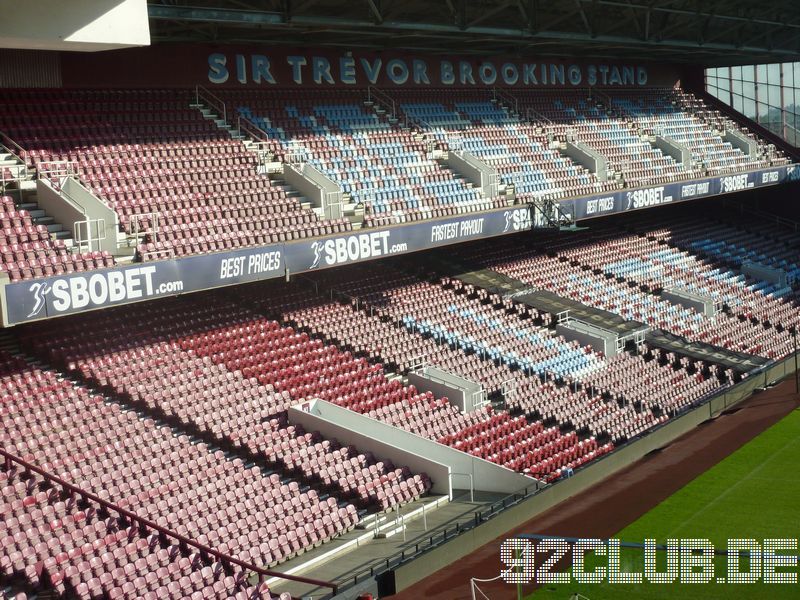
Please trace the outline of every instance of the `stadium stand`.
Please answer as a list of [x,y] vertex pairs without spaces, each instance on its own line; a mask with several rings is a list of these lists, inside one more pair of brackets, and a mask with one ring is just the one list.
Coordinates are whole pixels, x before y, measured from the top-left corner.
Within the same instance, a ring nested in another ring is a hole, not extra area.
[[[78,371],[86,380],[166,417],[177,419],[180,424],[212,435],[214,440],[243,448],[273,464],[281,464],[289,472],[298,472],[303,479],[317,479],[343,496],[354,495],[363,503],[374,503],[384,510],[417,497],[430,487],[424,476],[411,476],[407,469],[397,468],[347,447],[286,424],[286,409],[291,401],[322,392],[321,385],[304,387],[302,392],[281,377],[270,377],[258,358],[257,348],[286,356],[287,352],[312,352],[316,347],[305,337],[264,320],[250,319],[247,311],[224,304],[212,309],[168,303],[135,314],[145,324],[128,330],[128,343],[109,346],[79,342],[88,323],[80,322],[59,332],[55,338],[39,339],[32,334],[28,342],[71,371]],[[119,328],[114,314],[105,319],[93,319],[90,326],[100,340]],[[251,359],[247,367],[238,358],[237,348],[247,349]],[[187,397],[197,398],[197,403],[186,403]],[[310,373],[302,373],[306,381],[311,381]],[[287,373],[290,363],[282,369],[283,378]],[[138,356],[146,360],[133,361]]]
[[[370,272],[362,267],[350,282],[339,273],[329,281],[351,298],[349,306],[327,301],[309,302],[309,292],[293,302],[302,309],[292,311],[292,302],[280,304],[284,319],[297,326],[307,328],[329,340],[379,360],[402,372],[412,370],[424,363],[436,365],[481,383],[495,398],[502,395],[504,386],[526,386],[524,393],[518,390],[509,401],[513,408],[523,409],[521,397],[526,396],[523,412],[545,419],[556,419],[561,424],[618,440],[637,435],[661,420],[646,410],[640,415],[637,408],[648,406],[654,408],[658,415],[672,414],[697,401],[721,384],[714,378],[699,376],[646,362],[642,357],[622,355],[608,361],[584,348],[576,355],[574,347],[540,327],[532,326],[530,320],[520,321],[516,315],[505,313],[439,287],[419,283],[412,277],[383,269]],[[407,310],[420,302],[410,303],[404,295],[424,285],[421,295],[430,300],[440,293],[449,303],[460,302],[476,311],[477,325],[456,340],[454,332],[470,325],[465,309],[456,320],[449,308],[427,315],[426,326],[417,327],[403,316],[405,311],[395,312],[394,296],[402,298],[396,304]],[[679,392],[646,396],[641,381],[672,380]],[[602,413],[611,412],[619,422],[609,428],[609,418],[603,414],[576,419],[574,410],[580,403],[603,408]],[[255,305],[276,310],[273,299],[267,287],[248,297]],[[587,382],[583,390],[573,390],[570,380]],[[620,401],[620,406],[598,400],[596,392],[606,400],[613,397]],[[592,366],[581,364],[587,358]]]
[[158,220],[158,240],[146,240],[139,248],[142,260],[230,249],[350,230],[347,220],[323,221],[311,210],[304,208],[282,188],[256,172],[256,155],[189,106],[189,92],[160,90],[133,91],[103,90],[27,90],[14,93],[5,91],[0,102],[3,108],[0,128],[25,149],[24,159],[32,168],[52,163],[68,163],[84,184],[117,211],[123,231],[128,234],[152,231],[155,212]]
[[386,116],[381,117],[364,106],[364,92],[340,92],[334,95],[288,94],[286,98],[274,99],[254,92],[247,95],[237,95],[232,98],[239,113],[252,121],[276,140],[274,148],[278,158],[291,161],[299,154],[341,186],[354,203],[365,205],[366,214],[365,225],[376,226],[487,209],[498,205],[495,199],[487,199],[451,170],[444,168],[428,156],[426,144],[406,129],[391,125]]
[[[266,584],[255,586],[248,584],[242,572],[237,570],[229,575],[220,563],[205,564],[199,553],[188,554],[177,544],[166,544],[157,534],[143,535],[137,526],[126,527],[115,518],[104,516],[100,505],[63,496],[55,487],[47,487],[47,480],[36,476],[27,476],[20,468],[0,472],[2,501],[7,529],[3,539],[4,555],[0,572],[7,577],[16,574],[24,576],[31,587],[37,588],[45,579],[56,593],[76,598],[87,599],[103,596],[111,598],[141,597],[149,600],[168,597],[222,597],[240,599],[272,597]],[[13,596],[17,600],[29,597],[24,592]]]
[[638,284],[632,287],[626,281],[607,277],[599,267],[595,273],[587,263],[585,270],[576,259],[571,262],[564,256],[548,256],[506,244],[500,244],[489,252],[484,251],[471,257],[479,264],[488,265],[502,273],[515,277],[524,282],[617,314],[625,318],[644,322],[690,340],[696,340],[767,358],[779,358],[787,356],[793,349],[791,335],[785,330],[778,331],[721,312],[711,318],[677,304],[673,304],[650,292],[640,291]]
[[[364,208],[364,227],[380,226],[496,208],[508,202],[502,196],[491,198],[431,154],[432,149],[467,150],[497,171],[501,184],[514,187],[518,199],[573,197],[644,184],[664,183],[707,173],[717,174],[787,163],[775,148],[758,140],[759,155],[751,158],[718,137],[719,129],[731,128],[757,139],[683,91],[658,89],[590,97],[584,92],[515,92],[513,108],[484,92],[397,91],[397,116],[393,118],[361,89],[320,93],[290,90],[268,95],[260,92],[223,92],[224,100],[238,116],[255,125],[275,160],[308,162],[341,186],[350,203]],[[67,169],[118,214],[121,234],[134,240],[141,261],[272,243],[351,231],[351,218],[323,218],[282,182],[272,181],[259,167],[264,159],[242,137],[208,119],[190,105],[189,90],[5,90],[0,98],[0,129],[22,149],[20,158],[43,175],[54,165]],[[3,265],[13,281],[115,264],[108,252],[74,253],[5,199]],[[608,159],[609,174],[591,172],[562,153],[560,148],[568,140],[581,141]],[[693,163],[689,169],[651,144],[656,133],[683,143],[690,137]]]
[[0,254],[2,254],[2,270],[6,272],[12,281],[83,271],[115,265],[113,257],[107,251],[98,251],[87,253],[71,253],[63,240],[52,237],[46,226],[34,224],[27,210],[17,208],[12,197],[3,195],[0,199],[0,222],[2,229],[0,236]]
[[[765,17],[718,27],[724,1],[694,27],[701,13],[657,6],[612,6],[545,17],[560,3],[539,3],[535,20],[523,3],[463,3],[462,10],[443,10],[448,22],[414,24],[429,14],[411,1],[386,13],[381,3],[369,2],[373,20],[362,26],[343,3],[286,3],[283,15],[220,0],[217,7],[151,0],[138,3],[154,29],[153,46],[100,54],[19,50],[0,31],[0,320],[9,327],[0,333],[0,598],[291,600],[295,598],[370,599],[513,527],[607,477],[789,374],[800,321],[800,224],[785,229],[726,210],[717,196],[736,193],[745,201],[800,179],[796,152],[760,128],[765,117],[787,133],[787,107],[769,65],[754,74],[756,122],[717,109],[695,66],[655,64],[669,50],[727,65],[740,57],[790,60],[785,25],[765,27]],[[457,553],[410,568],[411,560],[481,526]],[[543,35],[551,46],[534,65],[528,51],[500,58],[510,48],[535,47]],[[246,47],[250,32],[298,44]],[[393,54],[385,32],[401,30],[409,55]],[[690,33],[710,28],[717,32],[690,52]],[[617,49],[624,28],[641,32],[627,52]],[[70,195],[68,183],[78,185],[98,217]],[[583,26],[596,53],[580,60]],[[734,66],[726,69],[730,104],[735,104]],[[198,47],[171,43],[203,32]],[[590,25],[614,14],[610,32]],[[527,23],[512,32],[518,10]],[[320,47],[302,48],[313,34]]]

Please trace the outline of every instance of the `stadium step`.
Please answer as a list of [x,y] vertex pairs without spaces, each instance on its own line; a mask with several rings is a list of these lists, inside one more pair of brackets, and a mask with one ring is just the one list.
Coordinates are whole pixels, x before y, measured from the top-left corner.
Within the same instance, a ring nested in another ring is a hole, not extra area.
[[5,329],[0,329],[0,351],[6,352],[10,354],[22,354],[16,337],[9,329]]
[[55,219],[51,216],[45,215],[44,211],[40,211],[41,215],[35,217],[31,214],[33,223],[37,225],[47,225],[47,226],[55,224]]

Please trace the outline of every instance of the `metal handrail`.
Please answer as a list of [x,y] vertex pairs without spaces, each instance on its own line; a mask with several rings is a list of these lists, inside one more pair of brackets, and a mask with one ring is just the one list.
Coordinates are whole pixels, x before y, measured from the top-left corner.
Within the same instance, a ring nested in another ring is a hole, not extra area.
[[69,491],[123,516],[134,524],[138,524],[139,528],[154,530],[165,536],[170,537],[185,545],[199,550],[201,554],[211,556],[217,559],[226,567],[233,565],[239,566],[246,571],[251,571],[258,575],[259,583],[263,582],[265,577],[273,577],[332,589],[334,595],[339,591],[336,583],[277,572],[254,565],[214,549],[176,532],[161,526],[148,519],[101,498],[93,493],[68,482],[28,462],[0,447],[0,456],[5,457],[5,467],[10,470],[12,462],[20,465],[27,471],[31,471],[43,477],[48,481],[56,484]]
[[[0,168],[0,185],[4,186],[8,183],[25,179],[28,175],[27,165],[23,162],[15,165]],[[10,178],[6,178],[6,171],[10,172]]]
[[409,372],[413,372],[416,373],[422,371],[426,368],[428,364],[427,359],[427,353],[423,353],[414,357],[410,359],[409,364]]
[[[137,245],[144,236],[150,235],[152,242],[158,242],[159,222],[159,217],[160,213],[154,211],[146,213],[133,213],[130,220],[131,234],[134,237]],[[141,221],[145,219],[150,220],[150,229],[141,229]]]
[[[200,85],[196,85],[195,95],[196,97],[196,104],[200,105],[200,99],[205,100],[208,105],[218,110],[221,110],[223,119],[227,124],[227,106],[224,100],[206,88]],[[216,101],[217,106],[213,105]]]
[[57,192],[62,193],[64,185],[69,178],[77,179],[75,165],[74,161],[41,161],[37,167],[37,179],[43,179],[49,182]]
[[385,92],[373,86],[368,86],[367,91],[368,102],[374,102],[373,97],[376,97],[380,103],[385,103],[389,105],[385,108],[391,108],[391,117],[396,118],[397,114],[397,104],[395,100]]
[[[79,249],[83,251],[85,245],[88,252],[93,251],[92,242],[99,242],[103,241],[107,238],[106,231],[105,218],[92,219],[88,218],[84,220],[75,221],[73,224],[73,238]],[[82,227],[85,227],[86,235],[84,239],[81,234]],[[94,225],[96,237],[92,237],[92,225]]]
[[269,134],[247,117],[238,114],[237,119],[237,129],[239,132],[244,131],[257,142],[265,142],[270,139]]
[[493,97],[495,100],[500,99],[509,103],[513,105],[513,110],[518,113],[519,103],[516,97],[515,97],[508,92],[500,88],[494,87],[492,89]]
[[611,97],[606,93],[598,88],[594,87],[590,87],[589,92],[590,96],[596,96],[600,98],[608,109],[613,109],[613,102]]
[[146,251],[141,252],[141,257],[143,262],[145,261],[165,259],[171,259],[175,257],[174,249],[170,248],[166,249],[149,251],[145,250]]
[[450,484],[450,491],[449,498],[452,502],[454,495],[453,497],[453,493],[452,482],[453,476],[465,476],[469,478],[470,484],[470,502],[474,504],[474,479],[472,474],[468,473],[450,472],[448,476]]
[[25,161],[27,155],[27,151],[25,150],[16,142],[5,133],[0,130],[0,140],[3,140],[3,145],[19,158]]
[[539,121],[543,122],[549,126],[555,125],[552,120],[551,120],[534,109],[527,107],[526,110],[526,118],[530,121]]

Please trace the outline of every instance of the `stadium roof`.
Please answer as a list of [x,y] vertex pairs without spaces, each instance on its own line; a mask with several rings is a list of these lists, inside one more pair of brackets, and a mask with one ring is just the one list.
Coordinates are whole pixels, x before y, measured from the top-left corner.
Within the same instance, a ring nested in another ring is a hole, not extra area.
[[521,56],[591,56],[597,58],[638,59],[699,64],[711,66],[800,60],[800,13],[794,0],[367,0],[148,0],[153,42],[190,42],[280,44],[404,50],[420,52]]

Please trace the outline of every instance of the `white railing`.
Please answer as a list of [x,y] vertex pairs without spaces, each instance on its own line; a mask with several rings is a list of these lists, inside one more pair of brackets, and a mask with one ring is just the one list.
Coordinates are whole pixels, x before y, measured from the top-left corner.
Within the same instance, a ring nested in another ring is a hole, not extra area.
[[294,165],[302,165],[308,162],[312,156],[308,149],[303,144],[297,140],[291,140],[287,151],[284,156],[287,163]]
[[483,407],[489,404],[488,394],[484,388],[482,388],[472,393],[471,397],[472,407],[472,411]]
[[457,153],[463,150],[464,142],[463,138],[459,132],[451,132],[447,138],[447,143],[450,150]]
[[533,109],[528,107],[526,110],[525,115],[528,121],[535,122],[540,122],[544,123],[549,126],[553,126],[553,122],[550,119]]
[[9,183],[23,180],[28,177],[28,173],[27,166],[23,163],[19,163],[14,165],[9,165],[4,167],[0,167],[0,186],[4,187]]
[[399,522],[402,529],[403,537],[403,541],[405,542],[407,541],[406,536],[406,530],[405,517],[402,513],[402,505],[398,505],[396,509],[395,525]]
[[501,383],[501,392],[503,397],[505,401],[515,398],[517,394],[518,381],[514,378],[511,378]]
[[101,218],[95,219],[88,219],[79,221],[75,221],[73,225],[73,239],[81,252],[92,252],[95,247],[99,247],[99,243],[106,239],[106,230],[105,219]]
[[343,194],[341,190],[333,191],[329,191],[323,190],[323,208],[325,216],[330,219],[337,219],[342,217],[343,213]]
[[77,170],[76,163],[69,161],[41,161],[37,168],[37,177],[48,181],[55,190],[60,192],[67,178],[71,177],[77,179]]
[[16,142],[6,134],[0,131],[0,141],[3,145],[10,153],[15,155],[24,162],[26,162],[27,152]]
[[[136,213],[131,216],[130,220],[131,236],[133,236],[137,245],[141,242],[142,239],[149,235],[152,242],[156,242],[159,231],[159,212],[150,212],[148,213]],[[144,223],[149,223],[149,225],[144,225]]]
[[412,358],[409,362],[409,371],[411,372],[418,373],[424,370],[427,366],[427,354],[425,353]]
[[248,136],[255,142],[263,143],[270,139],[269,134],[251,120],[241,115],[237,115],[237,132],[241,135],[243,131]]
[[141,252],[142,261],[158,260],[163,259],[171,259],[175,257],[174,249],[170,248],[166,249]]

